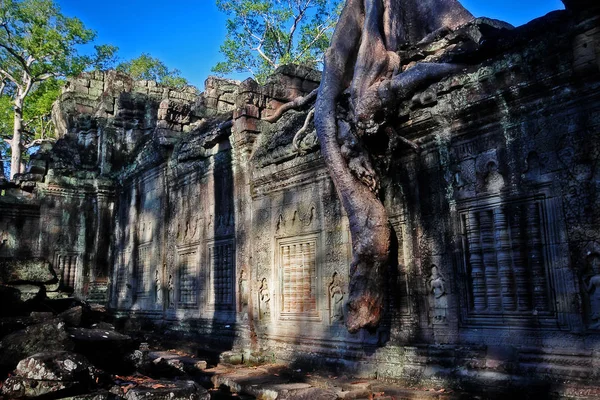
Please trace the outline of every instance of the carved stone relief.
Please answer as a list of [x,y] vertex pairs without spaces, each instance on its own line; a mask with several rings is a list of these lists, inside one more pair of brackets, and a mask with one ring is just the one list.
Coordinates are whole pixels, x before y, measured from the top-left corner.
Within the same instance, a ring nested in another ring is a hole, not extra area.
[[473,208],[461,214],[467,274],[470,281],[469,288],[469,307],[472,313],[493,315],[549,313],[552,309],[550,304],[548,271],[546,263],[544,248],[543,202],[532,200],[525,200],[477,209]]
[[235,310],[235,252],[233,240],[225,240],[211,243],[208,246],[207,252],[209,264],[209,280],[208,284],[209,296],[209,302],[212,307],[219,310]]
[[135,276],[136,292],[136,301],[141,301],[150,297],[151,281],[153,279],[152,272],[153,251],[151,245],[138,246],[137,259],[134,276]]
[[428,285],[431,299],[430,303],[431,311],[432,309],[431,317],[434,324],[446,323],[447,310],[448,306],[447,300],[446,283],[444,278],[441,274],[438,267],[435,265],[431,265],[431,274],[428,281]]
[[178,279],[178,306],[181,308],[193,308],[197,306],[198,302],[198,287],[199,289],[197,266],[198,265],[197,252],[194,248],[180,251],[178,258],[178,270],[179,274]]
[[161,273],[158,268],[155,270],[154,287],[154,297],[156,305],[162,305],[163,300],[163,296],[162,291],[163,291],[162,284]]
[[173,275],[169,274],[167,285],[167,306],[170,310],[171,309],[175,308],[175,288],[173,280]]
[[271,313],[271,296],[267,278],[262,278],[259,284],[258,295],[259,317],[262,320],[269,320]]
[[304,230],[311,228],[317,219],[317,206],[313,203],[303,204],[305,203],[300,203],[295,207],[286,207],[286,209],[279,211],[274,232],[276,236],[288,236],[300,233]]
[[584,264],[581,270],[581,278],[584,294],[587,304],[585,308],[587,312],[588,329],[595,330],[600,330],[600,246],[596,242],[592,242],[585,247]]
[[278,242],[278,264],[277,269],[279,273],[281,296],[280,317],[288,319],[307,317],[318,317],[317,301],[318,295],[318,287],[317,282],[318,278],[317,263],[317,237],[313,235],[306,237],[300,237],[289,239],[283,239]]
[[345,293],[344,291],[343,284],[338,273],[335,271],[328,285],[328,290],[329,310],[330,316],[329,320],[331,324],[343,323],[344,319],[344,315],[343,310]]
[[61,251],[55,253],[53,265],[58,277],[59,277],[61,286],[67,289],[75,289],[76,281],[81,256],[74,252],[69,252]]
[[238,293],[239,297],[238,302],[238,312],[241,316],[241,320],[247,320],[248,318],[249,293],[248,292],[249,288],[248,287],[248,279],[246,270],[242,269],[239,274],[238,281]]
[[476,159],[475,164],[477,180],[477,192],[496,193],[500,192],[505,186],[505,180],[499,169],[499,163],[496,150],[490,150],[480,155]]

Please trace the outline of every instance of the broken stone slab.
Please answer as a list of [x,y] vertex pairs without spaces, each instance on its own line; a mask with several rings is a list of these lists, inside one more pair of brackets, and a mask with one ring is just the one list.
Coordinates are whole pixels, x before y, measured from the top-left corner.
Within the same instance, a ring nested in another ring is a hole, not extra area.
[[70,351],[74,350],[75,346],[74,342],[70,340],[70,337],[65,328],[65,323],[59,319],[53,319],[42,323],[29,326],[24,329],[5,336],[0,342],[0,369],[13,370],[20,360],[38,353],[48,351]]
[[61,393],[69,392],[76,386],[76,382],[46,381],[39,381],[18,377],[8,377],[2,387],[2,394],[11,399],[18,398],[34,398],[43,396],[48,398],[50,394],[56,393],[58,396]]
[[113,400],[122,399],[121,397],[113,394],[107,391],[101,391],[93,393],[72,396],[66,397],[62,397],[56,400]]
[[169,351],[153,351],[148,353],[148,358],[152,363],[155,368],[166,370],[170,370],[175,373],[179,372],[185,374],[189,374],[193,375],[206,369],[207,367],[207,362],[191,356],[182,355]]
[[45,289],[42,285],[26,284],[16,284],[12,285],[7,285],[9,286],[17,290],[18,290],[19,294],[20,300],[24,302],[34,300],[42,300],[45,296]]
[[51,268],[50,263],[42,259],[29,259],[25,260],[3,259],[0,262],[0,283],[34,282],[43,284],[58,279]]
[[338,396],[335,391],[327,389],[317,388],[308,383],[300,382],[290,382],[278,376],[272,375],[265,371],[258,370],[256,371],[239,370],[235,372],[214,376],[210,379],[215,387],[226,387],[233,393],[250,395],[260,399],[269,400],[281,399],[290,400],[307,400],[311,399],[336,400]]
[[203,388],[193,381],[182,381],[152,380],[138,385],[126,391],[123,397],[127,400],[209,400],[210,396],[207,390]]
[[50,320],[54,318],[54,314],[52,312],[48,312],[32,311],[29,316],[29,320],[31,321],[31,324],[40,323]]
[[89,385],[93,384],[98,376],[98,372],[94,366],[83,356],[79,354],[62,351],[55,351],[51,352],[44,352],[35,354],[20,361],[14,371],[15,375],[24,378],[36,380],[57,381],[77,381]]
[[2,304],[2,307],[0,307],[0,316],[6,317],[9,316],[16,316],[20,315],[23,310],[24,305],[20,298],[20,293],[18,289],[5,285],[0,284],[0,304]]
[[61,391],[69,394],[74,394],[78,392],[84,392],[95,385],[98,378],[98,371],[82,355],[60,351],[58,352],[42,352],[26,358],[19,362],[12,376],[7,379],[2,388],[2,392],[10,398],[27,397],[36,397],[45,396],[51,393],[58,395]]
[[78,328],[67,328],[69,337],[75,344],[75,351],[84,355],[95,365],[108,372],[120,374],[130,372],[131,364],[126,362],[127,355],[131,353],[135,346],[131,337],[108,329],[91,329],[78,327]]
[[109,330],[115,330],[115,326],[112,324],[107,322],[101,321],[102,322],[95,323],[90,326],[92,329]]
[[66,323],[70,327],[78,327],[81,325],[83,316],[83,306],[76,306],[60,313],[58,317]]

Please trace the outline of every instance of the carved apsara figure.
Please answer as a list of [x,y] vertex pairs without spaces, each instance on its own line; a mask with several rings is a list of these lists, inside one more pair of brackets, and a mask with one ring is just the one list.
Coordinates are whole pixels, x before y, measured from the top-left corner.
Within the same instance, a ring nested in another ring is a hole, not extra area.
[[596,253],[591,253],[587,258],[587,263],[592,274],[584,279],[586,293],[588,293],[590,305],[590,322],[589,329],[600,329],[600,254]]
[[168,280],[167,288],[168,298],[168,308],[174,308],[175,302],[174,295],[174,284],[172,275],[170,273]]
[[432,265],[431,270],[431,274],[429,282],[430,292],[433,298],[432,307],[433,305],[433,318],[434,322],[444,322],[446,318],[447,304],[445,282],[436,265]]
[[487,173],[485,179],[485,189],[489,192],[498,192],[505,187],[505,182],[503,177],[498,170],[498,165],[494,162],[490,162],[486,165]]
[[328,287],[329,299],[330,319],[330,323],[334,324],[334,323],[338,322],[343,321],[344,317],[343,312],[343,305],[344,293],[341,281],[337,272],[334,272],[332,279]]
[[158,269],[156,269],[155,272],[154,286],[155,300],[156,304],[161,304],[162,300],[162,287],[160,278],[160,274]]
[[243,319],[247,319],[248,306],[249,300],[248,302],[248,297],[247,280],[246,271],[242,269],[239,275],[238,281],[238,285],[239,303],[238,312],[241,314]]
[[262,277],[258,294],[259,294],[259,314],[261,319],[270,316],[270,294],[267,279]]

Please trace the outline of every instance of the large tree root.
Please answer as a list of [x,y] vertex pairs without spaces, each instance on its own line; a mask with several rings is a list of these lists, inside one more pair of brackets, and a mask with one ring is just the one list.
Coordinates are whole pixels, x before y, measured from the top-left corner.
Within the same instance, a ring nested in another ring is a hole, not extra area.
[[400,42],[416,43],[431,33],[445,26],[453,28],[469,21],[473,17],[455,0],[347,0],[334,34],[331,45],[325,56],[325,66],[315,108],[315,124],[322,154],[343,206],[348,215],[352,239],[353,259],[350,268],[350,278],[346,325],[350,332],[355,332],[362,328],[372,329],[378,327],[383,311],[386,273],[389,263],[391,240],[391,230],[386,211],[376,194],[377,187],[356,176],[351,167],[353,160],[344,158],[344,139],[340,145],[339,139],[348,136],[345,131],[353,128],[350,124],[337,118],[336,104],[342,93],[350,86],[350,101],[355,123],[373,119],[374,113],[385,108],[399,96],[405,95],[427,80],[439,78],[456,69],[447,65],[418,67],[411,72],[394,76],[398,72],[399,60],[395,52]]

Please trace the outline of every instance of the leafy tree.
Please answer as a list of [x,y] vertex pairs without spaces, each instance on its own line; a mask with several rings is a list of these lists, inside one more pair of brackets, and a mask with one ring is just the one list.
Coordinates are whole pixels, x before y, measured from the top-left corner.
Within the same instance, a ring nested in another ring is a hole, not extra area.
[[117,70],[126,73],[136,80],[152,80],[164,85],[173,87],[182,88],[188,86],[188,81],[184,78],[180,76],[180,71],[176,69],[171,70],[160,60],[151,56],[150,54],[142,53],[138,58],[122,63],[117,66]]
[[[0,0],[0,79],[2,91],[0,96],[10,96],[13,109],[12,137],[5,140],[11,147],[11,166],[10,177],[21,171],[21,158],[25,128],[24,123],[26,99],[39,84],[52,78],[76,75],[90,67],[104,67],[114,56],[116,48],[108,45],[96,46],[96,54],[92,56],[78,55],[77,46],[91,42],[95,37],[95,33],[85,27],[79,19],[64,16],[53,0]],[[50,97],[40,96],[46,100]],[[40,97],[40,102],[45,102]]]
[[225,58],[225,62],[219,62],[212,71],[222,75],[234,72],[249,72],[257,80],[262,83],[279,65],[293,63],[316,67],[322,63],[324,52],[327,48],[340,10],[340,0],[217,0],[217,7],[228,15],[226,38],[220,49]]

